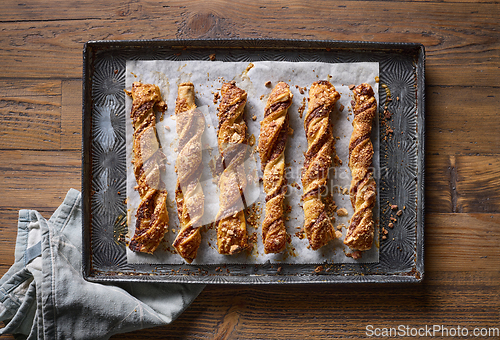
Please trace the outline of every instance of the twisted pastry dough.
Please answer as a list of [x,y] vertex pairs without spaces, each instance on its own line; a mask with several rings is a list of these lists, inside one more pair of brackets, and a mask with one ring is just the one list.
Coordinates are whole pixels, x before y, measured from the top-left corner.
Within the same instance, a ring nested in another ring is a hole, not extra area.
[[134,82],[132,86],[132,92],[126,92],[133,100],[131,113],[132,123],[134,128],[133,157],[134,172],[137,183],[136,188],[141,196],[141,201],[137,210],[135,233],[129,245],[130,249],[136,252],[154,253],[168,228],[168,214],[166,205],[167,193],[164,183],[160,180],[160,172],[166,158],[160,149],[156,134],[156,115],[154,110],[163,111],[167,108],[161,97],[160,90],[156,85]]
[[247,126],[243,118],[243,113],[247,98],[247,92],[235,86],[234,82],[223,84],[221,88],[221,100],[218,110],[219,125],[218,136],[218,143],[220,155],[220,165],[223,169],[218,182],[220,192],[219,199],[219,209],[216,219],[218,221],[217,234],[218,253],[232,255],[248,247],[246,224],[244,212],[243,192],[247,184],[243,163],[246,151],[246,134]]
[[262,234],[265,253],[279,253],[285,248],[287,236],[284,221],[284,198],[287,190],[285,174],[285,160],[284,153],[289,124],[289,119],[288,110],[291,105],[293,96],[287,83],[279,82],[271,93],[267,102],[263,121],[261,123],[261,127],[258,146],[263,174],[263,182],[266,199],[265,216],[262,227]]
[[202,152],[201,137],[205,128],[205,120],[203,115],[200,111],[196,109],[195,100],[194,87],[193,83],[181,83],[178,88],[178,96],[176,102],[175,112],[176,116],[176,131],[179,137],[179,153],[176,162],[176,171],[178,176],[175,193],[175,197],[180,225],[180,230],[173,244],[174,247],[180,256],[190,263],[194,260],[201,242],[200,228],[200,221],[204,212],[204,195],[199,180],[201,176],[202,168]]
[[340,98],[340,94],[336,91],[334,86],[329,81],[319,81],[312,84],[309,93],[309,99],[308,110],[304,122],[304,126],[308,143],[308,148],[305,154],[304,166],[302,170],[303,200],[303,205],[305,217],[304,229],[312,249],[316,250],[325,245],[331,240],[335,238],[335,231],[332,222],[325,211],[325,205],[321,198],[321,194],[325,191],[328,173],[332,162],[332,155],[334,151],[334,141],[330,119],[330,113],[333,109],[335,104]]
[[372,87],[368,84],[364,83],[357,86],[353,91],[355,101],[353,125],[353,132],[350,139],[349,146],[349,166],[351,170],[352,178],[350,190],[350,198],[354,210],[344,243],[352,249],[363,251],[371,248],[374,235],[373,209],[375,204],[376,196],[376,185],[373,175],[372,163],[373,157],[373,147],[370,137],[372,126],[372,122],[375,117],[377,105]]

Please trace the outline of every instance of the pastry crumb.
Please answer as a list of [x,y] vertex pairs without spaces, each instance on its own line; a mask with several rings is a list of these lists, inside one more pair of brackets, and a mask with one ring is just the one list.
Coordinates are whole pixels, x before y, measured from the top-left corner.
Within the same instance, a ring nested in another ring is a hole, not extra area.
[[249,139],[249,145],[252,146],[255,144],[256,140],[254,135],[252,134]]
[[217,104],[219,99],[220,99],[220,95],[219,92],[215,92],[214,94],[213,103],[216,104]]
[[335,154],[333,161],[333,162],[335,166],[339,166],[342,165],[342,160],[338,157],[339,156]]
[[348,257],[352,257],[354,259],[358,259],[362,257],[362,253],[359,251],[354,251],[351,253],[346,253],[345,255]]
[[302,120],[303,116],[303,115],[306,105],[306,98],[305,96],[302,100],[302,103],[300,107],[298,108],[299,116]]
[[314,271],[315,273],[319,273],[323,271],[324,267],[323,269],[323,266],[319,265],[321,266],[317,266]]
[[265,84],[266,87],[270,87],[272,83],[270,82],[272,81],[267,81]]
[[294,234],[294,236],[302,240],[303,239],[305,238],[304,231],[302,227],[301,229]]
[[215,54],[211,54],[210,53],[209,58],[211,61],[215,61],[216,59],[216,55]]
[[337,215],[340,216],[347,216],[348,214],[347,209],[343,208],[341,208],[337,210]]

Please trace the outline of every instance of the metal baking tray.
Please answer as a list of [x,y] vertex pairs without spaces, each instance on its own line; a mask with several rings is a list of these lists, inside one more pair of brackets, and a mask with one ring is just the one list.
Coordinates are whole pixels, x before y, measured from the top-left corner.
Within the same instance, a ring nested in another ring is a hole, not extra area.
[[[425,50],[422,44],[295,40],[258,40],[152,40],[130,41],[90,41],[85,44],[83,54],[83,148],[82,152],[83,238],[83,276],[93,282],[143,281],[217,284],[226,283],[254,284],[313,283],[357,283],[422,282],[424,271],[424,204],[425,70]],[[121,236],[126,232],[125,145],[125,76],[126,60],[209,60],[213,53],[222,61],[313,61],[334,63],[349,62],[379,61],[380,87],[379,93],[380,151],[381,176],[377,183],[380,197],[380,229],[385,228],[388,232],[385,239],[380,239],[379,263],[361,264],[328,264],[320,271],[316,270],[319,264],[277,264],[268,263],[256,265],[237,264],[217,265],[171,265],[127,264],[126,245]],[[95,116],[109,113],[109,126],[115,131],[110,149],[104,150],[97,141],[100,132],[95,123]],[[384,203],[389,201],[407,209],[393,229],[387,227],[394,212]],[[393,116],[389,119],[384,119],[383,109],[386,104]],[[386,129],[397,131],[392,138],[384,138]],[[387,88],[391,93],[392,101],[387,101]]]

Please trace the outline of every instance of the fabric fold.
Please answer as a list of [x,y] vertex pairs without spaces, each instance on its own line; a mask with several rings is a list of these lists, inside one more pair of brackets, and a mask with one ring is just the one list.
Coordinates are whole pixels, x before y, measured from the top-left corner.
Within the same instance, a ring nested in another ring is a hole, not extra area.
[[7,273],[0,279],[0,320],[7,324],[0,330],[0,334],[13,334],[19,339],[108,339],[111,335],[149,327],[169,324],[182,313],[203,289],[205,285],[187,284],[167,284],[139,282],[135,283],[101,284],[89,282],[83,279],[81,268],[82,251],[81,214],[81,194],[72,188],[63,202],[48,221],[35,210],[20,210],[14,263]]

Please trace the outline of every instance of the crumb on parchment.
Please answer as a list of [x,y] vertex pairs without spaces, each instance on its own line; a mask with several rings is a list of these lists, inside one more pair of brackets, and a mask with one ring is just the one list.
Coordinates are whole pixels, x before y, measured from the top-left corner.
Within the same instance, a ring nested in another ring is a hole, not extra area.
[[340,216],[347,216],[348,214],[347,209],[343,208],[341,208],[337,210],[337,215]]

